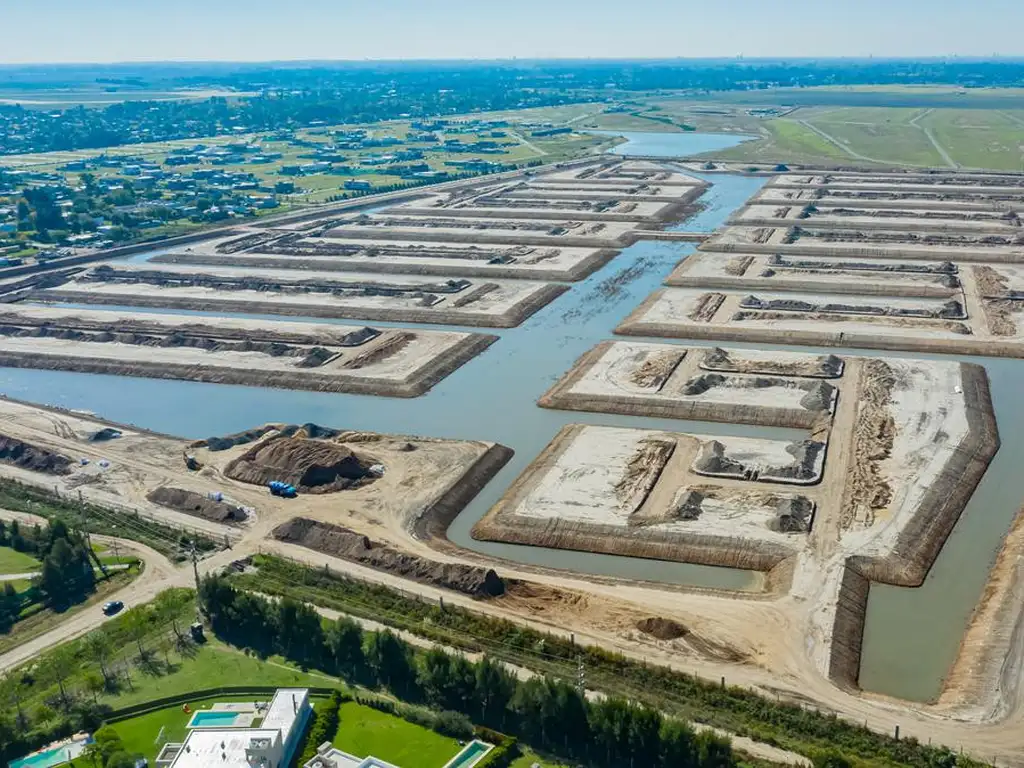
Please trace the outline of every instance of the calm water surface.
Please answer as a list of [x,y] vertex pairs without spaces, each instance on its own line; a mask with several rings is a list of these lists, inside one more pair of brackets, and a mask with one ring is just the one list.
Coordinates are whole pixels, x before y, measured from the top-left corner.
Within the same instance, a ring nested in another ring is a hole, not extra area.
[[[310,421],[341,428],[496,441],[515,449],[514,458],[451,525],[450,538],[462,547],[526,563],[567,568],[586,573],[659,580],[672,583],[750,589],[759,583],[757,576],[744,571],[473,541],[469,530],[564,424],[583,422],[729,435],[795,438],[796,431],[745,426],[553,411],[536,407],[536,400],[589,348],[612,337],[612,329],[665,278],[678,261],[693,250],[688,244],[641,242],[625,250],[607,266],[579,284],[517,328],[495,331],[501,338],[489,350],[448,377],[425,396],[409,400],[353,395],[295,392],[246,387],[73,373],[0,368],[0,392],[28,400],[93,411],[102,416],[190,438],[224,434],[269,421],[300,423]],[[1024,365],[1019,361],[976,359],[988,367],[1003,443],[1001,450],[922,588],[872,587],[861,677],[864,688],[903,697],[925,699],[935,695],[952,659],[995,554],[1024,493],[1024,478],[1011,461],[1024,450],[1024,412],[1017,403],[1024,388]],[[702,199],[704,210],[678,227],[695,231],[712,231],[766,181],[762,178],[714,174],[707,177],[714,185]],[[738,137],[716,134],[640,134],[624,134],[631,141],[616,148],[619,153],[678,157],[740,143]],[[609,292],[601,284],[638,265],[640,274]]]

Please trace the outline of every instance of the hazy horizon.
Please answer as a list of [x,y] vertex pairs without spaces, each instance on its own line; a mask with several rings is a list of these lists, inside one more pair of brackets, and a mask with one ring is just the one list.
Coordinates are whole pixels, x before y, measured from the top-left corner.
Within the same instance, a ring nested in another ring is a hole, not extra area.
[[8,34],[0,51],[0,64],[58,64],[346,61],[564,59],[782,58],[1016,58],[1024,56],[1024,3],[1007,0],[977,0],[971,4],[946,0],[867,0],[838,7],[810,0],[727,0],[714,5],[691,1],[635,0],[629,4],[600,0],[553,3],[536,0],[489,6],[467,0],[377,0],[372,4],[350,0],[308,0],[285,7],[267,0],[223,0],[217,3],[181,0],[173,4],[151,0],[40,0],[35,3],[14,3],[4,11],[6,30],[33,30],[33,34]]

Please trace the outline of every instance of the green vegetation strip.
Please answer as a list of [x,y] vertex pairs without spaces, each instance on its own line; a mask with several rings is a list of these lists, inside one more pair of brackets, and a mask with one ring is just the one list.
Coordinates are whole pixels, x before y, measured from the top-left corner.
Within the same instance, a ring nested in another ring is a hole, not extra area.
[[579,661],[585,665],[588,687],[637,700],[675,716],[723,729],[811,757],[834,748],[866,765],[909,765],[923,768],[955,762],[963,766],[981,764],[963,756],[954,756],[947,748],[921,744],[914,738],[898,739],[876,732],[832,714],[767,698],[747,689],[715,683],[661,666],[647,665],[597,647],[575,645],[567,638],[549,634],[457,607],[444,608],[406,596],[381,585],[369,584],[271,556],[258,556],[255,561],[260,573],[234,575],[231,582],[236,586],[308,602],[383,623],[456,648],[487,653],[494,658],[569,680],[577,678]]
[[95,534],[114,536],[140,542],[174,560],[183,560],[188,549],[194,544],[199,551],[211,551],[219,547],[219,543],[200,533],[172,527],[132,513],[103,507],[86,501],[65,499],[49,491],[5,478],[0,481],[0,508],[39,516],[51,521],[62,518],[71,528]]

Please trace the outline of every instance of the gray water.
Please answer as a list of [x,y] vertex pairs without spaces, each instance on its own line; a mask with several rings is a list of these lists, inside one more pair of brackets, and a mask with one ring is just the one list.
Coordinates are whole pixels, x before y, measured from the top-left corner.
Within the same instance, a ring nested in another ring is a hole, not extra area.
[[[108,418],[190,438],[224,434],[269,421],[301,423],[311,421],[340,428],[496,441],[516,450],[515,456],[455,521],[448,532],[454,543],[488,554],[530,564],[570,569],[583,573],[737,589],[757,589],[760,577],[745,571],[474,541],[469,536],[470,528],[565,424],[582,422],[731,435],[795,438],[799,433],[784,429],[553,411],[536,407],[536,400],[587,350],[612,336],[612,330],[694,247],[687,244],[640,241],[517,328],[497,331],[501,340],[419,398],[407,400],[73,373],[0,368],[0,390],[13,397],[94,412]],[[866,689],[907,698],[927,699],[935,695],[952,659],[1002,538],[1024,494],[1024,479],[1012,460],[1024,450],[1024,412],[1017,405],[1018,393],[1024,390],[1024,365],[1019,361],[967,358],[988,367],[1003,446],[923,587],[914,590],[874,585],[869,602],[861,680]],[[702,199],[704,210],[679,226],[696,231],[712,231],[764,183],[763,178],[714,174],[713,185]],[[627,134],[631,140],[616,151],[679,157],[721,146],[722,135],[678,134]],[[597,289],[603,282],[638,264],[641,272],[609,295]]]

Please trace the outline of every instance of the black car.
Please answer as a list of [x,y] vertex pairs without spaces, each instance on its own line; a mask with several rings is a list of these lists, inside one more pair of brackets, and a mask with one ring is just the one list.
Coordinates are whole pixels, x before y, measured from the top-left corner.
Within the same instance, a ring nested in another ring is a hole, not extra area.
[[102,609],[104,614],[110,616],[116,614],[124,608],[124,602],[117,600],[113,601],[110,601],[104,604]]

